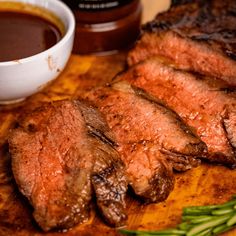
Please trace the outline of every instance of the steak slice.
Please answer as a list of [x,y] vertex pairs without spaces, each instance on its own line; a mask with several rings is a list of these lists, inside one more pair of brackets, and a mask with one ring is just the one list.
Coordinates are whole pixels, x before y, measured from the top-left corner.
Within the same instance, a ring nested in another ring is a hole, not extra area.
[[151,97],[141,90],[130,86],[127,82],[116,82],[110,85],[93,90],[87,94],[87,98],[94,102],[105,116],[107,123],[115,135],[118,142],[118,150],[125,165],[129,183],[137,195],[150,202],[155,202],[162,201],[167,198],[173,187],[174,182],[172,170],[172,166],[179,171],[184,171],[198,165],[199,161],[197,157],[203,155],[206,147],[204,143],[198,138],[193,133],[182,121],[177,114],[168,109],[159,101]]
[[210,1],[196,1],[191,3],[173,7],[168,11],[159,15],[152,21],[148,23],[143,27],[142,36],[135,46],[130,52],[128,56],[128,62],[130,66],[152,56],[156,55],[164,57],[179,68],[184,70],[197,72],[203,75],[208,75],[222,79],[232,86],[236,86],[236,2],[227,0],[225,1],[214,0]]
[[93,189],[95,192],[98,206],[107,221],[114,225],[122,225],[126,219],[124,198],[127,188],[126,178],[123,169],[123,164],[117,152],[114,148],[115,143],[109,130],[97,110],[81,101],[58,101],[48,104],[46,104],[24,117],[20,123],[19,127],[12,131],[9,140],[10,151],[12,155],[12,168],[15,179],[22,194],[26,196],[34,208],[34,218],[41,228],[45,231],[55,228],[64,229],[69,228],[78,223],[84,222],[89,217],[89,205],[91,201]]
[[162,100],[171,108],[177,112],[188,125],[195,128],[196,131],[200,138],[207,144],[209,153],[206,157],[208,160],[234,167],[236,166],[235,146],[236,131],[236,95],[233,89],[225,85],[227,84],[215,79],[192,74],[177,70],[162,63],[157,58],[153,58],[136,65],[120,76],[120,79],[128,80],[133,84],[147,91],[154,96]]

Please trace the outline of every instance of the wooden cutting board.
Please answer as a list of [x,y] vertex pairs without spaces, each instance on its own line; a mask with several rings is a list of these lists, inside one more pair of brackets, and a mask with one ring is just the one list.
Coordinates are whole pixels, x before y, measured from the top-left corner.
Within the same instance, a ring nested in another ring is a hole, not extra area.
[[[59,78],[41,92],[18,104],[5,106],[0,106],[0,235],[59,235],[71,236],[74,235],[118,235],[116,230],[108,227],[102,220],[93,205],[91,207],[91,216],[88,222],[84,224],[76,226],[72,229],[66,232],[57,232],[43,233],[34,221],[32,215],[32,209],[26,200],[18,191],[11,172],[11,160],[8,152],[7,137],[10,130],[14,125],[18,116],[24,114],[27,110],[40,105],[41,102],[48,102],[54,100],[76,98],[91,88],[111,81],[115,74],[125,69],[126,65],[125,59],[127,53],[121,53],[116,55],[102,57],[88,56],[80,56],[72,55],[66,68]],[[229,200],[232,195],[236,193],[236,170],[231,170],[222,166],[211,165],[205,163],[200,166],[184,173],[175,173],[176,181],[174,190],[166,201],[158,204],[145,205],[130,194],[127,196],[127,205],[128,219],[127,228],[132,229],[153,230],[168,227],[173,227],[180,222],[181,210],[183,206],[222,203]],[[224,235],[236,235],[236,229]]]

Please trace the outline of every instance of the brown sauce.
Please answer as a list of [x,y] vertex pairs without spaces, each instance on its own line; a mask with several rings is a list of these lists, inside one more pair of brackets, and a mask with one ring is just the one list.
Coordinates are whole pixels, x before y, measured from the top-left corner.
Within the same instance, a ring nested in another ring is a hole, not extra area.
[[18,12],[10,12],[0,11],[0,62],[15,60],[20,59],[34,55],[48,49],[57,43],[61,39],[62,35],[59,29],[53,24],[47,20],[41,17],[31,14],[24,13]]

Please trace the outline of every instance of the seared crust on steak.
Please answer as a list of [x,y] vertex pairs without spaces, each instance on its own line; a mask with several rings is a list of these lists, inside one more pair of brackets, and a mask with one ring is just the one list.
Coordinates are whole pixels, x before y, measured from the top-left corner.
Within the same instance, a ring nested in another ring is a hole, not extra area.
[[87,94],[87,98],[95,103],[104,115],[109,126],[114,133],[119,146],[118,149],[126,166],[126,171],[129,181],[135,193],[150,202],[156,202],[165,200],[173,188],[174,178],[173,180],[172,166],[179,171],[184,171],[200,164],[196,157],[203,155],[206,148],[205,144],[184,124],[178,115],[167,108],[159,101],[150,96],[141,90],[131,86],[127,83],[123,81],[121,82],[116,82],[110,85],[96,89]]
[[[10,150],[12,157],[12,167],[14,176],[21,192],[27,197],[34,208],[34,218],[43,230],[47,231],[54,228],[58,228],[62,229],[69,228],[80,222],[84,222],[89,217],[89,206],[91,199],[93,190],[95,190],[98,206],[107,221],[113,225],[123,225],[126,219],[124,198],[127,188],[127,183],[123,168],[123,164],[117,152],[114,148],[114,140],[109,130],[101,116],[95,108],[81,101],[58,101],[48,104],[46,104],[27,115],[20,122],[19,127],[12,131],[9,138]],[[98,177],[106,175],[106,179]]]
[[173,7],[168,11],[159,15],[152,21],[146,24],[143,28],[142,36],[135,46],[130,52],[128,58],[129,65],[132,65],[152,56],[156,55],[164,57],[181,69],[196,72],[205,75],[216,77],[222,79],[232,86],[236,86],[236,10],[236,1],[228,1],[213,0],[209,1],[194,1],[191,3]]
[[132,84],[141,88],[159,99],[163,100],[167,105],[177,112],[188,125],[195,128],[196,131],[200,138],[207,144],[209,153],[206,157],[209,161],[220,163],[232,167],[236,167],[235,145],[236,113],[236,94],[233,89],[229,87],[224,83],[216,79],[201,76],[183,72],[164,64],[157,58],[152,58],[134,66],[120,76],[120,79],[128,80]]

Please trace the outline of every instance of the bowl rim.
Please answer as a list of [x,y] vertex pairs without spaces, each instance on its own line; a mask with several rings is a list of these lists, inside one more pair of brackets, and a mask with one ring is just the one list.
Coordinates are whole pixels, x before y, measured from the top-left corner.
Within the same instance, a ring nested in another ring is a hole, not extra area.
[[[68,28],[66,31],[66,32],[62,38],[54,45],[46,50],[31,56],[19,59],[7,61],[0,62],[0,67],[26,63],[29,62],[31,62],[40,57],[44,57],[43,56],[47,57],[49,53],[50,54],[51,54],[59,47],[60,47],[67,42],[74,33],[75,27],[75,18],[72,11],[71,10],[65,3],[60,0],[47,0],[54,3],[55,4],[56,4],[64,10],[68,18]],[[1,2],[17,2],[17,0],[0,0],[0,4]],[[39,4],[27,1],[26,4],[29,4],[38,6],[42,7]],[[52,12],[58,16],[61,20],[60,16],[50,9],[45,8],[47,9],[47,10]],[[21,1],[21,2],[25,3],[22,1]]]

